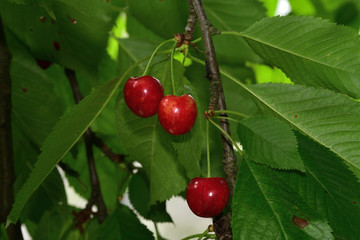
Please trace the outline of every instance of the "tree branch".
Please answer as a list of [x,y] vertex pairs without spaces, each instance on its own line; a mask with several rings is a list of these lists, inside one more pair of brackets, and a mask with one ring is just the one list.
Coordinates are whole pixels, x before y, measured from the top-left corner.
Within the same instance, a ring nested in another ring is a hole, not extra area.
[[80,174],[75,170],[73,169],[67,164],[61,161],[58,164],[58,165],[67,175],[77,178],[79,178]]
[[184,38],[186,42],[187,46],[192,41],[194,30],[195,32],[195,25],[197,21],[197,17],[193,6],[191,0],[188,0],[189,12],[189,16],[187,20],[187,24],[185,28]]
[[[113,152],[113,150],[106,145],[103,141],[92,132],[90,128],[88,129],[90,130],[92,137],[92,143],[102,151],[109,159],[115,163],[120,164],[125,162],[125,156],[121,154],[117,154]],[[68,78],[70,82],[74,97],[76,103],[79,103],[82,99],[83,97],[81,93],[77,82],[76,77],[73,71],[69,69],[65,69],[65,73]],[[127,167],[131,170],[133,169],[132,165],[128,164],[127,163]]]
[[[14,196],[13,187],[15,179],[13,161],[12,131],[11,130],[11,109],[12,105],[11,100],[11,88],[10,67],[11,55],[7,47],[4,31],[2,22],[0,24],[0,197],[0,220],[1,224],[5,224],[7,217],[11,210],[12,205],[14,201]],[[8,240],[23,239],[20,228],[20,224],[19,223],[15,225],[11,225],[7,228]]]
[[[86,152],[88,163],[90,175],[91,191],[91,196],[86,207],[85,211],[91,213],[91,208],[95,203],[98,208],[97,216],[100,223],[104,222],[107,217],[107,210],[101,193],[100,184],[96,169],[94,156],[93,151],[93,134],[89,127],[85,132],[84,135],[85,144],[86,148]],[[76,104],[80,102],[83,97],[80,91],[76,76],[74,71],[66,68],[65,73],[70,83],[73,93]]]
[[[221,110],[226,110],[226,104],[222,86],[219,68],[216,57],[214,45],[212,39],[212,34],[220,32],[212,26],[207,17],[203,6],[201,0],[191,0],[192,5],[197,16],[202,34],[202,38],[204,43],[206,58],[206,69],[207,73],[206,77],[210,80],[210,93],[211,95],[209,103],[209,110],[215,110],[217,107]],[[237,171],[236,158],[231,141],[226,136],[221,133],[223,148],[223,159],[222,161],[227,182],[228,183],[231,195],[232,195],[236,180]],[[230,207],[230,211],[225,215],[220,215],[213,220],[215,230],[217,237],[221,240],[232,239],[231,222],[231,216],[232,212]],[[220,119],[220,127],[231,137],[229,123],[227,119]],[[226,114],[222,114],[222,116],[227,116]]]
[[209,110],[214,110],[217,108],[219,101],[219,93],[221,86],[221,80],[219,68],[216,57],[214,45],[213,46],[212,34],[209,27],[209,22],[202,4],[201,0],[191,0],[193,6],[197,17],[202,34],[202,38],[204,43],[206,58],[206,68],[207,72],[206,76],[210,82],[210,91],[211,95],[209,103]]
[[[118,164],[125,163],[125,155],[121,154],[117,154],[113,152],[113,150],[106,145],[101,138],[100,138],[95,135],[93,135],[93,144],[97,147],[113,162]],[[130,164],[126,164],[130,171],[131,170],[133,169],[133,166]]]
[[[96,204],[98,208],[98,211],[97,216],[100,223],[104,222],[107,217],[107,210],[101,192],[99,179],[96,170],[95,162],[92,145],[92,141],[93,135],[89,128],[87,129],[84,135],[85,142],[86,148],[86,154],[87,156],[90,175],[91,189],[92,187],[91,195],[91,199],[94,199]],[[87,209],[91,209],[92,205],[92,201],[89,201],[88,205],[86,207]]]

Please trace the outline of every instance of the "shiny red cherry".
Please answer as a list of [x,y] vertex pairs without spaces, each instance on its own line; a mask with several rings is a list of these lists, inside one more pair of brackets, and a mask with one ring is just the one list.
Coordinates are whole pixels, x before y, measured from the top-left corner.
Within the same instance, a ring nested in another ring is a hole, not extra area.
[[173,135],[181,135],[189,132],[192,128],[195,122],[197,114],[197,106],[192,96],[185,94],[187,95],[178,96],[170,95],[166,96],[160,101],[158,109],[158,116],[160,123],[165,130],[169,133]]
[[151,76],[143,76],[141,77],[132,77],[128,79],[124,87],[124,98],[127,105],[133,113],[140,117],[146,118],[154,115],[157,113],[158,105],[160,101],[164,95],[162,86],[159,80]]
[[211,217],[215,217],[221,213],[226,206],[229,199],[229,189],[227,183],[224,178],[217,177],[213,178],[195,178],[191,180],[187,187],[186,193],[186,197],[188,205],[192,212],[197,216],[207,218]]

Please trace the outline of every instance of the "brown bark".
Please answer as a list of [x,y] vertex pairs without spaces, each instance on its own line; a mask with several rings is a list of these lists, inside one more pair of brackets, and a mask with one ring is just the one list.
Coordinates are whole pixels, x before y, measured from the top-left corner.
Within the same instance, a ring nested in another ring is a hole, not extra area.
[[[191,0],[192,6],[196,14],[202,34],[206,57],[206,69],[207,73],[206,77],[210,80],[210,93],[209,110],[226,110],[226,105],[225,98],[222,86],[220,73],[212,37],[212,33],[220,33],[217,29],[213,27],[207,17],[203,6],[201,0]],[[226,175],[226,180],[229,186],[231,195],[232,195],[236,180],[237,173],[236,158],[231,141],[223,134],[221,134],[222,138],[223,152],[223,158],[222,162],[224,167],[224,171]],[[227,214],[216,217],[213,221],[214,229],[217,236],[220,240],[232,239],[231,220],[232,212],[230,207],[230,211]],[[227,119],[222,118],[220,121],[221,128],[231,137],[229,123]],[[221,116],[227,117],[226,113]]]
[[[93,134],[90,128],[85,131],[84,136],[88,165],[90,174],[91,192],[91,196],[86,207],[86,210],[91,210],[92,204],[96,204],[98,208],[97,216],[100,223],[104,222],[107,217],[107,210],[101,193],[100,184],[98,176],[96,169],[94,156],[93,151]],[[80,102],[83,97],[80,91],[75,72],[69,69],[65,69],[65,73],[70,83],[75,101],[76,105]]]

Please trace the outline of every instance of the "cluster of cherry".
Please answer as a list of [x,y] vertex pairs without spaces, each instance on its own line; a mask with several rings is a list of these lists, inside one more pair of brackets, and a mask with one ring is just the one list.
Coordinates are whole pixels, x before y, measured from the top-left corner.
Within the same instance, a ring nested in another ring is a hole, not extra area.
[[158,113],[159,122],[167,132],[173,135],[182,135],[190,131],[195,122],[197,114],[197,107],[193,97],[187,94],[180,96],[168,95],[164,97],[164,93],[163,88],[159,80],[151,76],[144,76],[140,77],[132,77],[128,79],[124,87],[124,97],[126,103],[132,112],[138,116],[144,118],[152,116]]
[[[164,93],[163,88],[159,80],[151,76],[143,76],[139,77],[132,77],[127,80],[124,87],[124,98],[127,105],[133,113],[140,117],[144,118],[152,116],[158,113],[158,119],[163,128],[169,133],[173,135],[181,135],[185,134],[191,130],[195,122],[197,114],[197,106],[192,96],[187,94],[180,96],[168,95],[164,97]],[[229,198],[229,190],[225,179],[219,177],[209,178],[200,178],[198,177],[191,180],[187,187],[186,193],[188,205],[194,214],[201,217],[214,217],[220,214],[226,206]]]

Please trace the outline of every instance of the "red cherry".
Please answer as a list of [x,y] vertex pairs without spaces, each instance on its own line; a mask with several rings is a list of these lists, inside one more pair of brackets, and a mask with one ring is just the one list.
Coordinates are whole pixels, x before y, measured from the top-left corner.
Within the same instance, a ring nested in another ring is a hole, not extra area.
[[166,96],[160,101],[158,110],[158,114],[159,120],[164,129],[169,133],[173,135],[181,135],[186,133],[191,130],[195,122],[197,114],[197,108],[196,103],[192,97],[193,96],[187,95],[178,96],[170,95]]
[[229,198],[229,191],[227,183],[224,178],[217,177],[213,178],[195,178],[191,180],[187,187],[186,193],[186,197],[188,205],[193,213],[198,216],[207,218],[211,217],[215,217],[221,213],[226,206]]
[[132,77],[128,79],[124,87],[124,95],[125,101],[128,106],[132,112],[138,116],[145,118],[155,115],[157,112],[159,101],[164,97],[163,88],[159,80],[151,76],[143,76],[141,77]]
[[45,69],[49,68],[52,63],[53,62],[50,62],[46,60],[36,59],[37,64],[43,69],[45,70]]

